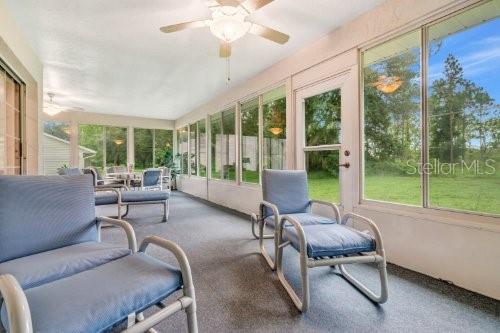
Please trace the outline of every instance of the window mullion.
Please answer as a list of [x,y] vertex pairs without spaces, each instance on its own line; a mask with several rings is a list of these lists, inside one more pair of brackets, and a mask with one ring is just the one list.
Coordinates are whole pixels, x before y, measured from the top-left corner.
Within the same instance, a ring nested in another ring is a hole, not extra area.
[[427,58],[428,47],[427,40],[427,28],[423,26],[420,30],[421,38],[421,54],[420,58],[421,64],[421,127],[421,163],[422,203],[423,207],[429,207],[429,176],[427,170],[429,152],[428,145],[428,117],[427,88],[428,63]]
[[258,165],[259,177],[259,184],[261,184],[262,173],[263,167],[263,155],[264,143],[263,136],[264,138],[263,119],[263,95],[259,95],[258,108],[258,144],[259,150],[258,154],[259,160],[258,159],[259,167]]

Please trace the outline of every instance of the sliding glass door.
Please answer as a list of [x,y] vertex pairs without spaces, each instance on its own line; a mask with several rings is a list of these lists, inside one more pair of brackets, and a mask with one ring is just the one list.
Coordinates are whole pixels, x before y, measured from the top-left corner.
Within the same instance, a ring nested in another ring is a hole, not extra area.
[[22,114],[21,109],[24,89],[22,83],[18,80],[0,65],[0,174],[6,174],[13,175],[22,173]]

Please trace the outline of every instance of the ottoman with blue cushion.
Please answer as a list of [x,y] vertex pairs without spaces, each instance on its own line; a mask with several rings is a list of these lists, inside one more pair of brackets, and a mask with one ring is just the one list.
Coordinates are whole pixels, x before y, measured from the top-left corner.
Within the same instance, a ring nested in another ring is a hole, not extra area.
[[[170,190],[150,190],[128,191],[120,191],[116,189],[107,189],[95,192],[95,205],[97,206],[117,204],[118,208],[118,218],[120,219],[128,214],[129,206],[131,205],[154,204],[162,204],[164,207],[164,212],[162,221],[165,222],[168,220],[169,212],[169,206]],[[126,206],[126,212],[122,216],[121,211],[122,206]]]

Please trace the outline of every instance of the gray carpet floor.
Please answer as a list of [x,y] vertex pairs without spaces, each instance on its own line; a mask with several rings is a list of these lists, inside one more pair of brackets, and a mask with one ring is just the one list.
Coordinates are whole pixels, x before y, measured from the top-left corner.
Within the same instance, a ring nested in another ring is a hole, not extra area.
[[[389,265],[389,301],[382,305],[375,305],[344,280],[335,269],[327,267],[310,270],[311,302],[310,311],[303,315],[297,311],[275,275],[267,266],[258,251],[258,242],[251,237],[249,220],[247,216],[196,199],[179,192],[174,192],[171,202],[171,214],[168,223],[161,223],[161,208],[154,206],[131,207],[127,220],[133,225],[139,242],[147,235],[158,235],[178,243],[185,251],[190,261],[197,295],[198,309],[198,321],[200,332],[329,332],[333,331],[362,332],[500,332],[500,302],[394,265]],[[299,279],[297,253],[289,246],[283,257],[287,266],[286,275],[296,287]],[[351,272],[369,285],[377,287],[378,272],[371,265],[353,265]],[[170,319],[158,325],[157,329],[162,332],[186,332],[184,313],[178,313]],[[105,228],[102,240],[126,245],[125,235],[119,228]],[[173,263],[173,258],[158,248],[150,248],[149,253]],[[111,209],[110,214],[117,214]]]

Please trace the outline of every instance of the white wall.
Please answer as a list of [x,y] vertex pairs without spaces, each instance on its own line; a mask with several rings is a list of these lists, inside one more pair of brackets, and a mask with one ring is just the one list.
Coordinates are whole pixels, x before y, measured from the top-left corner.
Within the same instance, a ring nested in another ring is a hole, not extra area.
[[36,54],[31,48],[27,40],[9,12],[3,0],[0,0],[0,58],[26,83],[25,128],[24,143],[23,145],[25,161],[25,169],[28,174],[36,174],[41,169],[39,163],[39,142],[41,142],[41,135],[39,118],[42,112],[43,82],[43,66]]
[[[251,95],[255,95],[281,83],[287,86],[287,164],[290,169],[298,165],[300,155],[295,149],[297,120],[295,114],[294,99],[298,89],[342,71],[350,71],[352,87],[350,93],[354,98],[349,116],[343,119],[352,131],[349,144],[352,152],[348,200],[345,207],[374,219],[382,230],[389,261],[404,267],[438,278],[450,281],[460,286],[500,300],[500,219],[498,218],[379,203],[359,202],[359,162],[360,158],[359,125],[359,88],[357,84],[358,58],[358,49],[435,19],[474,1],[424,0],[420,1],[404,0],[390,0],[274,65],[243,84],[229,90],[176,121],[177,128],[201,119]],[[260,188],[255,186],[202,179],[197,177],[182,177],[179,181],[179,188],[186,192],[246,213],[256,212],[261,196]]]

